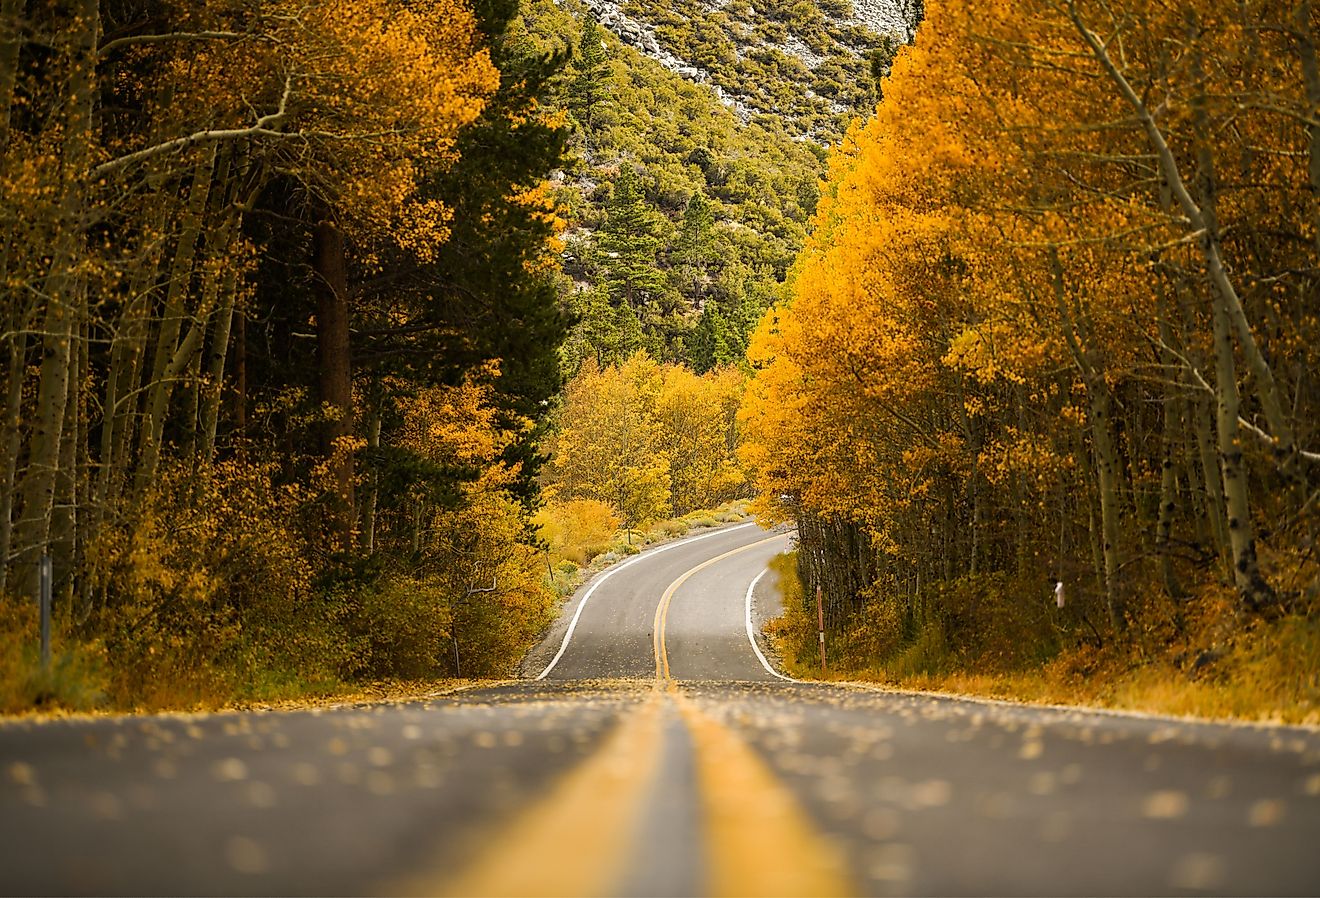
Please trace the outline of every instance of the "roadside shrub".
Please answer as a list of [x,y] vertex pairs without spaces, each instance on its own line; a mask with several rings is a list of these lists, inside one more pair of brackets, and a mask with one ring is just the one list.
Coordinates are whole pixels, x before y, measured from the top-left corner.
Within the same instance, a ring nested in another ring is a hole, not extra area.
[[420,679],[451,671],[453,666],[448,657],[453,620],[452,611],[453,598],[438,578],[390,574],[362,587],[355,595],[345,599],[351,610],[345,623],[353,648],[344,673],[353,678],[390,678]]
[[549,502],[534,516],[533,521],[541,538],[548,544],[552,557],[569,560],[578,565],[585,564],[607,549],[620,524],[618,516],[608,503],[591,499],[575,499],[563,503]]
[[103,640],[110,676],[107,689],[115,704],[154,707],[205,703],[251,692],[251,684],[292,675],[300,678],[332,667],[335,645],[311,589],[308,548],[294,527],[305,498],[295,489],[273,487],[268,470],[228,462],[198,475],[186,469],[166,470],[128,514],[107,523],[88,547],[84,632]]
[[81,642],[68,636],[67,615],[59,614],[52,622],[52,658],[49,668],[41,667],[38,610],[35,601],[0,594],[0,713],[13,713],[35,707],[58,707],[73,710],[89,710],[97,706],[104,698],[104,650],[97,642]]

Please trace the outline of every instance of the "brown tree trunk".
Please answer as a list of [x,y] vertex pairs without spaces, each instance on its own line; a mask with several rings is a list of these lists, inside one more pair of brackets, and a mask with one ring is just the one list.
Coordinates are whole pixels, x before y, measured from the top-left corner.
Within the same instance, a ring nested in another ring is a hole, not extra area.
[[12,109],[17,81],[18,61],[22,42],[21,31],[21,20],[25,14],[26,0],[0,0],[0,148],[8,145]]
[[354,509],[354,458],[349,441],[353,433],[352,378],[351,369],[346,248],[343,233],[327,215],[316,224],[313,233],[313,263],[318,301],[317,334],[320,397],[326,420],[324,428],[324,451],[332,466],[335,495],[333,521],[339,549],[348,553],[353,547]]
[[241,306],[234,309],[234,374],[233,421],[233,439],[236,453],[241,459],[246,453],[247,417],[247,366],[246,313]]
[[14,510],[14,488],[21,437],[22,389],[24,381],[27,344],[27,337],[20,326],[11,342],[7,374],[3,426],[0,430],[0,452],[4,453],[0,460],[0,595],[4,592],[8,578]]
[[376,517],[379,488],[379,473],[374,460],[380,446],[381,430],[382,425],[381,392],[378,384],[372,391],[367,429],[367,444],[372,460],[372,469],[367,481],[367,494],[364,501],[361,543],[363,552],[368,555],[374,554],[375,549]]
[[1316,250],[1320,254],[1320,126],[1317,122],[1320,115],[1320,62],[1317,58],[1317,49],[1312,25],[1311,0],[1299,0],[1294,11],[1294,25],[1297,31],[1297,44],[1307,102],[1305,131],[1307,140],[1308,164],[1308,174],[1313,240]]

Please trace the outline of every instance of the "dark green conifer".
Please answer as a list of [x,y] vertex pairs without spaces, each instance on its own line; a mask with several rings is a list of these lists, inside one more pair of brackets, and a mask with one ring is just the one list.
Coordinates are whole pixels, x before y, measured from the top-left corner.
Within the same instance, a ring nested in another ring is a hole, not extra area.
[[628,164],[621,166],[612,197],[607,205],[607,218],[599,238],[601,261],[612,298],[629,306],[644,317],[647,309],[657,304],[665,292],[665,277],[658,266],[657,252],[661,244],[659,215],[645,199],[637,172]]
[[577,52],[570,66],[572,77],[568,87],[567,98],[569,110],[587,137],[589,147],[593,143],[592,138],[599,121],[600,113],[610,100],[611,92],[611,73],[607,54],[602,39],[602,29],[594,16],[588,16],[584,22]]

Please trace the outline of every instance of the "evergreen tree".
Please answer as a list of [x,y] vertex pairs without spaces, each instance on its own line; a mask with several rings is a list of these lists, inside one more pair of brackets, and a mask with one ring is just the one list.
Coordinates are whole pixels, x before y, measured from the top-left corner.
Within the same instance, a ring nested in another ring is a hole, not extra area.
[[602,39],[602,29],[594,16],[588,16],[583,24],[577,54],[571,64],[572,78],[568,87],[568,105],[570,112],[582,128],[590,146],[593,133],[599,121],[599,115],[608,103],[611,95],[611,73],[607,55]]
[[573,308],[579,321],[563,351],[565,369],[570,372],[577,371],[585,361],[592,360],[599,368],[620,364],[649,344],[637,316],[629,304],[612,299],[608,289],[602,285],[576,294]]
[[678,288],[695,308],[702,308],[711,279],[711,271],[718,259],[714,238],[714,215],[709,202],[703,193],[698,191],[691,197],[685,210],[682,222],[674,240],[670,258],[672,278]]
[[558,350],[572,321],[561,301],[561,286],[545,254],[558,223],[551,204],[540,187],[549,172],[561,165],[570,133],[551,118],[527,113],[545,101],[551,82],[567,65],[566,53],[541,55],[506,36],[519,5],[511,0],[484,0],[473,7],[501,73],[500,86],[484,114],[457,141],[463,155],[449,169],[437,173],[427,185],[428,198],[438,198],[455,211],[450,236],[426,265],[396,260],[385,275],[367,282],[361,294],[383,313],[364,328],[358,352],[375,378],[402,377],[411,382],[457,384],[470,372],[490,360],[499,360],[501,374],[494,384],[494,398],[506,424],[527,418],[539,423],[506,446],[504,461],[520,464],[517,493],[530,504],[535,498],[544,409],[563,384]]
[[624,164],[614,185],[614,192],[607,206],[607,220],[601,232],[599,243],[606,280],[613,298],[631,307],[645,321],[665,292],[665,279],[657,264],[657,250],[661,244],[659,215],[651,208],[643,194],[639,177],[631,166]]

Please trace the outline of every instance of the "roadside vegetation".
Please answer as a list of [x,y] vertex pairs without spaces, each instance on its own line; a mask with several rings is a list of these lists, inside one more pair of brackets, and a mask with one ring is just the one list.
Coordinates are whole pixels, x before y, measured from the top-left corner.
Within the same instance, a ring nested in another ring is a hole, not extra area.
[[[0,16],[5,245],[0,326],[0,445],[0,712],[39,708],[188,708],[360,693],[366,685],[505,675],[548,623],[568,565],[653,539],[657,524],[742,495],[746,482],[731,461],[739,376],[696,373],[633,358],[643,347],[706,371],[737,361],[804,237],[822,155],[765,128],[746,129],[714,97],[606,37],[582,51],[583,21],[547,2],[410,3],[357,0],[331,14],[280,0],[134,4],[90,1]],[[619,362],[664,386],[640,408],[648,446],[668,446],[669,462],[648,461],[644,508],[617,495],[591,496],[561,450],[542,497],[541,465],[565,438],[599,466],[615,443],[593,448],[575,409],[591,375],[605,383]],[[54,561],[53,663],[38,659],[38,559]],[[710,471],[700,442],[710,437],[719,449]],[[593,522],[577,501],[608,502]]]
[[[562,384],[558,351],[569,322],[556,265],[558,219],[545,182],[563,155],[569,131],[543,103],[568,54],[537,54],[507,38],[516,6],[358,0],[327,10],[285,2],[87,3],[5,5],[0,58],[0,214],[4,218],[0,315],[0,459],[0,709],[203,707],[354,690],[378,680],[507,672],[546,623],[553,604],[529,518],[536,501],[538,417]],[[38,561],[53,559],[53,663],[43,668],[37,650]]]
[[1320,722],[1319,391],[1317,387],[1320,143],[1308,117],[1315,104],[1315,20],[1305,4],[1286,16],[1277,5],[1160,4],[1131,0],[1116,7],[1084,3],[932,4],[914,45],[900,51],[875,119],[855,127],[834,154],[811,236],[792,273],[792,297],[767,315],[751,343],[742,457],[759,490],[756,510],[799,527],[801,584],[778,631],[791,669],[815,668],[815,589],[822,589],[833,671],[895,683],[1062,701],[1087,701],[1172,711]]

